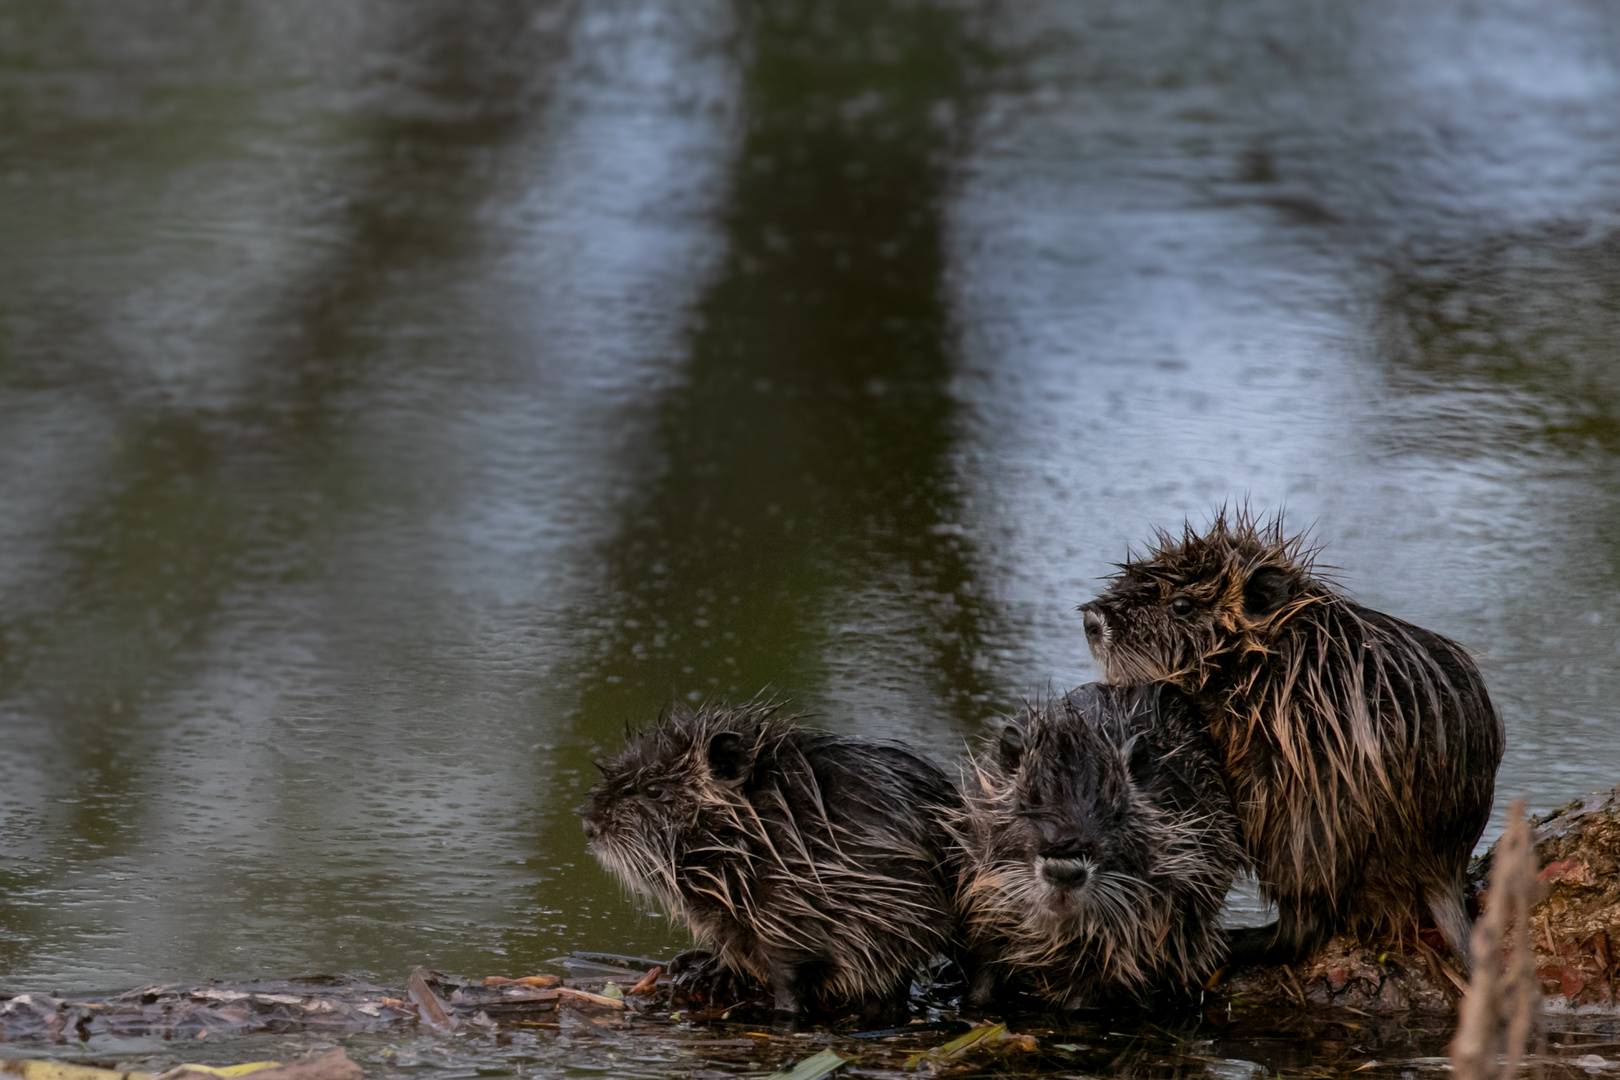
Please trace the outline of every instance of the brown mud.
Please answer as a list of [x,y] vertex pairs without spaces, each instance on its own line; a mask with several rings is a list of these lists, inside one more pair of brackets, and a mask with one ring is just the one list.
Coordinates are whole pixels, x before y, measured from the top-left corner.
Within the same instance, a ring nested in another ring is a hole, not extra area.
[[[1535,857],[1547,895],[1530,911],[1530,932],[1545,1010],[1616,1014],[1620,988],[1620,791],[1620,786],[1570,803],[1530,822]],[[1412,1010],[1445,1014],[1454,1012],[1464,984],[1463,976],[1443,953],[1438,935],[1427,931],[1398,947],[1370,947],[1340,936],[1329,941],[1307,962],[1293,967],[1260,968],[1224,973],[1211,991],[1234,1008],[1350,1008],[1370,1013]],[[1477,914],[1495,852],[1493,847],[1470,866],[1471,906]]]

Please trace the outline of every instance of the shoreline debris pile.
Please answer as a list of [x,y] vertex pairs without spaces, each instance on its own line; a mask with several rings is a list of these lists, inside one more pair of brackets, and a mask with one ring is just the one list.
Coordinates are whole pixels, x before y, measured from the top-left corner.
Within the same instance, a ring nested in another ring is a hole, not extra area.
[[[442,1032],[519,1026],[612,1028],[638,1020],[720,1021],[747,1016],[766,1004],[684,957],[673,962],[598,953],[578,953],[557,961],[567,974],[466,980],[417,969],[403,990],[326,976],[236,984],[148,986],[112,995],[20,993],[0,999],[0,1042],[32,1040],[63,1044],[99,1036],[203,1039],[253,1033],[345,1034],[419,1025]],[[1546,1010],[1614,1014],[1620,1001],[1620,787],[1579,800],[1529,823],[1525,854],[1545,897],[1528,909],[1529,943]],[[1414,937],[1404,948],[1375,950],[1335,937],[1306,964],[1225,972],[1203,995],[1204,1014],[1236,1017],[1264,1010],[1341,1008],[1366,1013],[1451,1013],[1468,984],[1432,943]],[[1516,834],[1510,830],[1470,871],[1476,886],[1505,856]]]
[[[1549,1011],[1620,1012],[1620,791],[1618,787],[1570,803],[1528,823],[1530,866],[1543,898],[1528,908],[1529,946],[1543,997],[1542,1008]],[[1335,937],[1305,963],[1291,967],[1242,969],[1230,972],[1210,989],[1216,1001],[1233,1009],[1304,1007],[1348,1008],[1369,1012],[1450,1012],[1456,1009],[1467,983],[1436,947],[1440,941],[1417,937],[1401,948],[1370,949],[1347,937]],[[1470,886],[1479,891],[1511,840],[1508,832],[1470,867]]]

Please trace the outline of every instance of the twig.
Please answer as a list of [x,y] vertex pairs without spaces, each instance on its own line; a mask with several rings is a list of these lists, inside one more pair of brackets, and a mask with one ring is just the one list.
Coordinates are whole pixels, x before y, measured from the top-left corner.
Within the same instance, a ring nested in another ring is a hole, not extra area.
[[1508,828],[1496,846],[1483,914],[1474,928],[1471,944],[1473,974],[1460,1006],[1458,1029],[1450,1049],[1457,1080],[1508,1080],[1521,1065],[1539,1006],[1539,990],[1528,922],[1530,908],[1542,895],[1535,855],[1521,800],[1510,807]]
[[662,972],[662,966],[655,966],[647,972],[645,976],[625,993],[630,996],[651,992],[656,986],[657,981]]
[[409,996],[418,1009],[422,1018],[429,1026],[442,1031],[452,1030],[455,1026],[455,1022],[427,983],[425,970],[419,967],[412,971],[408,979],[407,988]]

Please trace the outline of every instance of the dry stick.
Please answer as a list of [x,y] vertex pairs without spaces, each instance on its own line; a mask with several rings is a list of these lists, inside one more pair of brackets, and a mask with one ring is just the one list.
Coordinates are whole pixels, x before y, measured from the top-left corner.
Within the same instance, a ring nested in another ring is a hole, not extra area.
[[416,1006],[423,1021],[436,1030],[445,1031],[453,1030],[456,1025],[454,1018],[447,1013],[442,1004],[426,982],[426,971],[418,966],[409,976],[407,987],[409,997]]
[[1508,1080],[1522,1061],[1539,1001],[1539,989],[1528,926],[1529,910],[1539,897],[1538,867],[1521,799],[1510,807],[1508,828],[1496,845],[1484,910],[1474,929],[1471,944],[1473,975],[1460,1006],[1458,1030],[1450,1047],[1456,1080]]
[[652,992],[656,987],[657,981],[662,972],[662,966],[655,966],[647,972],[645,976],[626,992],[626,996],[632,996]]

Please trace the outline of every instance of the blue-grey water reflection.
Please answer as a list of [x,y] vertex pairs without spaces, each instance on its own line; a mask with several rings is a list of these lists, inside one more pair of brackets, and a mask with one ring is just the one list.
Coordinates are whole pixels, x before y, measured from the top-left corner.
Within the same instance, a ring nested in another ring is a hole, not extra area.
[[1620,780],[1620,742],[1608,736],[1619,682],[1620,188],[1620,13],[1603,4],[826,4],[794,2],[186,5],[143,2],[61,5],[0,3],[0,988],[83,988],[224,975],[528,970],[566,949],[667,950],[682,943],[589,864],[573,816],[597,754],[672,698],[775,689],[831,727],[901,737],[948,757],[1020,696],[1093,678],[1073,608],[1148,530],[1243,499],[1313,528],[1344,583],[1363,600],[1460,638],[1478,653],[1511,735],[1499,790],[1543,809]]

